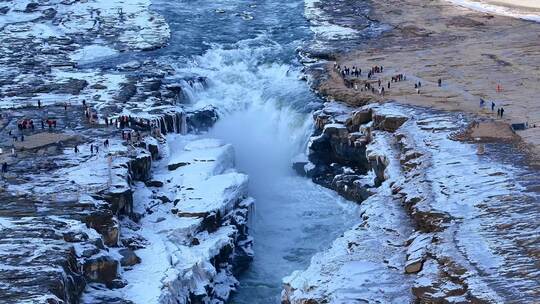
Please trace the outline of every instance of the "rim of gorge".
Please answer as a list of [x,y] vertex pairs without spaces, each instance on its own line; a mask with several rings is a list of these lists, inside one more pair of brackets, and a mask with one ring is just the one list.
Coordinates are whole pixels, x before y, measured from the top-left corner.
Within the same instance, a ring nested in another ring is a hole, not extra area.
[[111,0],[7,0],[0,3],[0,165],[0,303],[304,303],[535,303],[540,297],[540,175],[540,104],[537,99],[540,76],[540,26],[538,12],[524,1],[392,0],[219,1]]

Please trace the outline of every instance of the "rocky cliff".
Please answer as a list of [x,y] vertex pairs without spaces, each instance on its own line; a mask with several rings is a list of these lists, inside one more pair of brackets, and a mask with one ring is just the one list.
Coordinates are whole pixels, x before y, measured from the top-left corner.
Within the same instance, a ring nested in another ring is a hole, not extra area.
[[[284,280],[283,303],[333,303],[365,301],[436,303],[498,303],[531,300],[537,295],[530,293],[536,283],[524,273],[534,276],[534,245],[524,242],[538,225],[534,223],[514,229],[521,217],[514,211],[533,208],[523,214],[530,215],[538,197],[526,190],[531,172],[502,165],[507,154],[496,152],[512,146],[503,143],[491,148],[489,159],[483,154],[477,155],[475,144],[452,141],[452,134],[466,128],[466,121],[460,116],[423,109],[386,104],[359,108],[337,115],[342,122],[351,121],[361,113],[369,113],[360,128],[370,137],[363,149],[372,182],[381,186],[371,188],[372,195],[361,203],[361,222],[334,242],[331,248],[314,256],[308,269],[295,272]],[[324,119],[333,128],[337,128],[334,115]],[[518,202],[510,206],[505,202]],[[513,285],[513,290],[503,287]],[[517,266],[521,273],[514,272]]]

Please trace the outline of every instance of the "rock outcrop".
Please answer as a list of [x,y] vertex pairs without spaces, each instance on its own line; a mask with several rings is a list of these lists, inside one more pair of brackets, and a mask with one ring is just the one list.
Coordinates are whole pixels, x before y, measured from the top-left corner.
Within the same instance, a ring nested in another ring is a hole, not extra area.
[[[310,176],[317,183],[334,190],[346,198],[354,201],[361,202],[369,197],[372,191],[369,189],[379,186],[384,180],[385,160],[369,153],[367,148],[373,139],[372,133],[376,130],[394,132],[408,119],[404,116],[368,106],[357,109],[335,103],[327,103],[323,109],[314,113],[315,134],[309,140],[307,156],[298,156],[293,162],[293,167],[298,174]],[[364,177],[368,171],[373,171],[377,177],[373,180]]]
[[[186,144],[182,150],[161,161],[158,165],[154,179],[160,181],[160,187],[148,194],[146,186],[141,183],[134,196],[145,198],[136,202],[135,211],[145,213],[138,224],[127,228],[128,235],[142,235],[149,241],[134,252],[142,259],[125,274],[128,290],[145,288],[152,297],[143,297],[148,301],[155,303],[188,302],[192,301],[220,303],[226,302],[230,294],[238,284],[234,276],[247,267],[253,256],[251,238],[249,234],[248,220],[251,215],[254,201],[247,194],[247,176],[234,171],[234,152],[231,145],[212,139],[199,139]],[[126,293],[126,297],[136,302],[143,301],[137,294]],[[153,276],[143,276],[151,271]],[[168,144],[172,147],[177,143],[172,142]]]
[[[508,157],[493,150],[489,163],[484,162],[471,144],[452,141],[451,134],[467,126],[462,116],[417,108],[411,108],[388,103],[383,105],[369,106],[373,120],[361,119],[360,129],[372,128],[371,139],[365,148],[371,176],[374,180],[373,194],[361,203],[361,223],[336,240],[330,249],[316,255],[308,269],[296,272],[284,279],[283,303],[314,303],[358,301],[375,302],[390,302],[399,298],[401,302],[434,303],[495,303],[527,301],[537,296],[528,292],[534,285],[535,270],[517,260],[533,266],[535,245],[508,250],[512,238],[527,239],[527,232],[512,229],[520,218],[506,212],[504,208],[515,208],[501,201],[535,202],[534,198],[520,189],[529,183],[507,166],[501,167],[498,157]],[[538,225],[526,225],[526,230],[535,229]],[[522,274],[515,273],[516,267],[522,267]],[[331,117],[325,117],[326,123],[334,123]],[[357,110],[364,113],[368,111],[365,107]],[[510,285],[516,288],[511,292],[507,289]],[[510,231],[513,237],[505,237]]]

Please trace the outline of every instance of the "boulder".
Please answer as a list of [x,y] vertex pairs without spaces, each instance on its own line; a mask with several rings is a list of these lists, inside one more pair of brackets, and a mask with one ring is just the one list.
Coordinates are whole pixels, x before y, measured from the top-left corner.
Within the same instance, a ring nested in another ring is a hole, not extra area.
[[218,119],[219,117],[218,113],[216,108],[212,106],[208,106],[201,109],[188,113],[187,118],[187,124],[190,130],[195,132],[200,131],[206,131],[212,127]]
[[187,162],[173,162],[175,163],[171,163],[167,165],[168,170],[173,171],[180,167],[181,167],[191,164]]
[[107,285],[111,284],[114,280],[118,278],[118,261],[109,256],[99,256],[101,257],[92,258],[88,259],[84,262],[83,267],[84,274],[88,281],[102,283]]
[[39,3],[33,2],[31,2],[27,4],[25,9],[24,12],[26,13],[30,13],[35,11],[39,7]]
[[351,116],[347,119],[345,124],[349,132],[355,132],[359,131],[360,126],[369,122],[372,120],[372,113],[371,109],[366,109],[362,110],[353,112]]
[[87,215],[83,220],[89,228],[94,228],[97,232],[101,234],[104,243],[108,246],[115,246],[118,244],[119,236],[119,225],[116,219],[111,211],[106,209],[102,210],[96,210]]
[[136,255],[134,251],[128,248],[126,248],[124,249],[119,250],[119,254],[123,257],[120,260],[120,265],[124,267],[128,266],[132,266],[140,263],[141,259]]
[[87,241],[89,237],[88,236],[86,233],[82,232],[67,232],[63,234],[63,237],[66,242],[80,242]]
[[108,189],[104,190],[101,194],[103,195],[103,199],[111,205],[111,209],[113,213],[118,214],[123,214],[130,215],[133,209],[133,195],[132,191],[129,186],[125,185],[116,185]]
[[145,184],[148,187],[163,187],[164,183],[162,181],[156,180],[148,180],[150,181],[146,181]]
[[367,199],[372,193],[368,190],[366,186],[362,184],[361,176],[353,174],[341,174],[335,176],[330,187],[339,193],[339,194],[349,200],[357,202],[361,202]]
[[393,133],[406,122],[408,118],[404,116],[393,114],[387,114],[373,113],[373,124],[376,129],[382,130]]
[[309,160],[305,154],[298,154],[292,161],[292,166],[296,173],[301,176],[306,176],[306,165],[311,162],[309,162]]
[[131,176],[134,180],[139,181],[144,181],[150,178],[150,173],[152,162],[152,156],[147,153],[143,153],[145,154],[140,154],[129,162],[129,167]]
[[418,232],[414,234],[407,240],[408,246],[406,254],[406,258],[407,258],[404,271],[409,274],[414,273],[420,272],[422,270],[424,262],[426,261],[428,249],[433,239],[433,234],[425,234]]

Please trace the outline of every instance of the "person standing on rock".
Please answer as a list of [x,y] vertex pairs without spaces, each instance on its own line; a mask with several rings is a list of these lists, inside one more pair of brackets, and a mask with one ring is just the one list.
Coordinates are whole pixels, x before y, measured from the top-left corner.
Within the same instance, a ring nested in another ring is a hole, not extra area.
[[500,117],[503,118],[504,110],[503,106],[502,108],[501,106],[500,113]]
[[79,151],[78,147],[79,146],[75,145],[74,150],[75,153],[78,153]]
[[109,140],[107,138],[104,142],[104,147],[107,148],[108,148],[109,144]]
[[3,174],[7,173],[8,167],[7,162],[4,162],[2,165],[2,172]]
[[41,108],[41,102],[42,101],[38,100],[38,108]]
[[440,77],[438,80],[438,87],[441,87],[442,85],[442,80]]
[[495,107],[495,103],[492,101],[491,106],[491,111],[493,112]]
[[92,156],[94,152],[94,148],[93,144],[90,145],[91,154]]

